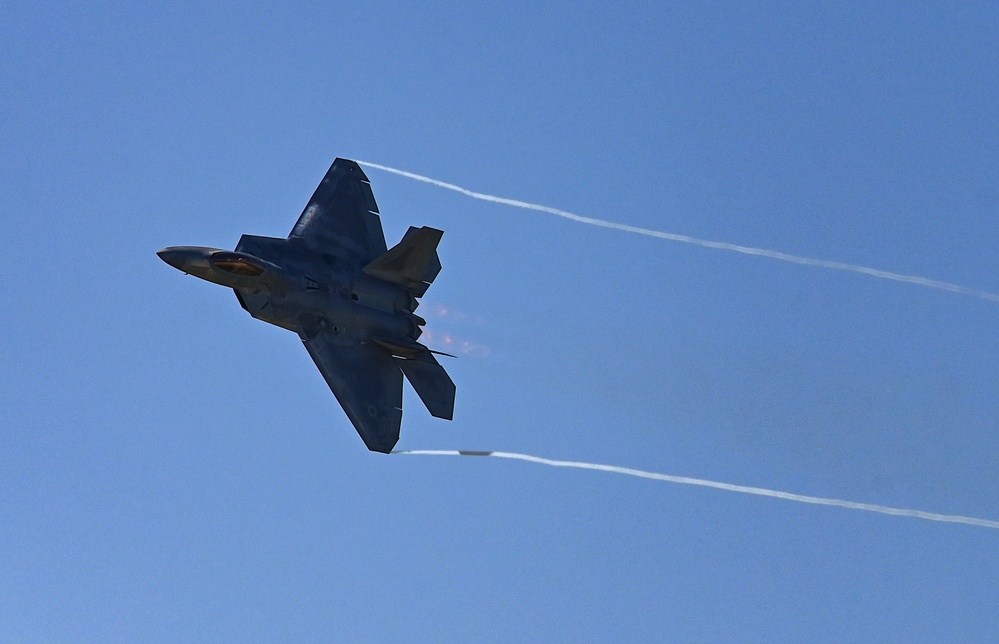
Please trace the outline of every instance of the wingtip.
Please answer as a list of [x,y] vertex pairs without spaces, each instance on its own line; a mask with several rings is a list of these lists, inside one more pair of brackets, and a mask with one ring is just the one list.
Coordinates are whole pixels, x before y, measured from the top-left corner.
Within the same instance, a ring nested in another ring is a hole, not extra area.
[[332,167],[342,168],[352,175],[370,184],[370,181],[359,164],[355,161],[347,158],[337,157],[334,161]]

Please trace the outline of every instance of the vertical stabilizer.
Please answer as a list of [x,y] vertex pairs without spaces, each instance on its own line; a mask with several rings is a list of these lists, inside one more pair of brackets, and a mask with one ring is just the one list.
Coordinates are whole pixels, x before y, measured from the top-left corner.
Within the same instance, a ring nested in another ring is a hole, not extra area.
[[409,291],[416,297],[422,297],[441,270],[441,264],[436,249],[443,235],[441,230],[428,227],[416,228],[411,226],[403,239],[395,246],[366,265],[362,270],[367,275],[401,286]]

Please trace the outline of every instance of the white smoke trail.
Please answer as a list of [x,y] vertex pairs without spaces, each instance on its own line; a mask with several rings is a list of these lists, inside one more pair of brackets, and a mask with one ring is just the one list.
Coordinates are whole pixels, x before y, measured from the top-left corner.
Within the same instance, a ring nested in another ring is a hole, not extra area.
[[454,456],[486,456],[518,460],[552,466],[604,471],[666,482],[704,487],[806,503],[831,506],[934,521],[956,523],[995,529],[999,529],[999,521],[956,515],[948,515],[910,509],[903,509],[865,503],[797,494],[763,488],[739,485],[694,478],[665,474],[615,466],[582,462],[555,460],[517,453],[488,451],[424,450],[397,451],[396,454]]
[[723,250],[815,267],[853,272],[883,279],[912,284],[995,302],[999,302],[999,294],[918,276],[901,274],[855,264],[798,256],[772,250],[745,246],[722,242],[705,240],[684,235],[650,229],[579,215],[555,208],[477,192],[425,176],[367,161],[357,161],[367,166],[457,192],[479,200],[547,213],[581,223],[719,250]]

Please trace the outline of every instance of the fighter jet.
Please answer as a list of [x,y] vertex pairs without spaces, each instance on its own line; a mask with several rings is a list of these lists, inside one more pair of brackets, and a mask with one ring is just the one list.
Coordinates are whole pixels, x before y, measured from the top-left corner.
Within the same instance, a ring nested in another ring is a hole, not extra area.
[[433,416],[452,420],[456,386],[433,355],[440,354],[417,341],[426,322],[415,311],[421,298],[442,269],[436,248],[444,232],[430,227],[411,227],[396,246],[388,250],[369,180],[356,162],[337,157],[286,239],[243,234],[234,251],[205,247],[183,246],[167,247],[157,253],[167,264],[204,280],[232,288],[241,306],[254,318],[296,332],[359,435],[370,450],[389,454],[399,439],[402,415],[403,373]]

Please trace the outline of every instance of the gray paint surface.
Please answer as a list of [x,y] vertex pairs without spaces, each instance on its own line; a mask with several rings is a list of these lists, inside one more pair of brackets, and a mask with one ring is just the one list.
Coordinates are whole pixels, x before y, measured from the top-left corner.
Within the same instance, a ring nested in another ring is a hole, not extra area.
[[286,239],[243,235],[234,251],[194,246],[167,247],[157,253],[165,262],[186,273],[233,289],[241,306],[255,318],[297,333],[367,448],[389,454],[399,439],[402,414],[402,381],[404,373],[433,416],[451,420],[456,387],[429,349],[418,341],[425,321],[415,314],[419,301],[442,268],[436,250],[443,232],[429,227],[411,227],[400,243],[388,250],[368,178],[355,161],[337,158],[331,166]]

